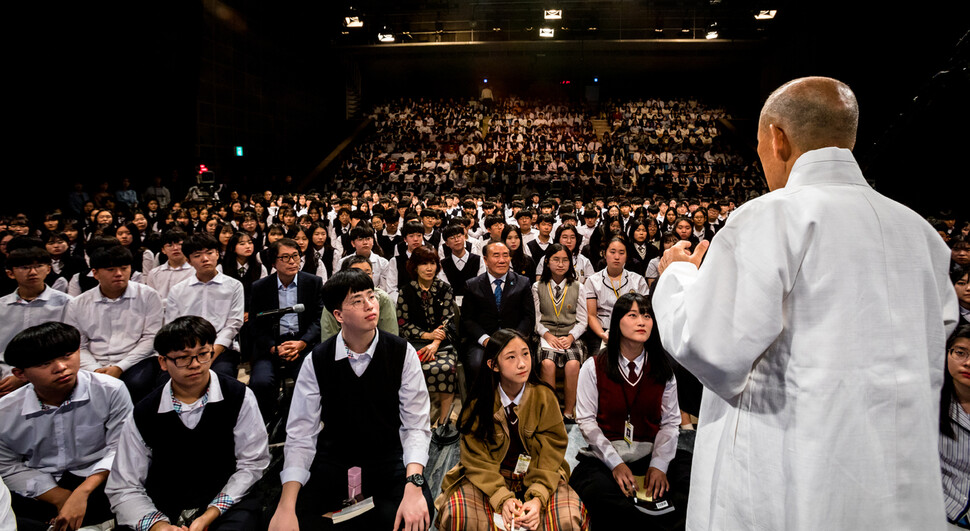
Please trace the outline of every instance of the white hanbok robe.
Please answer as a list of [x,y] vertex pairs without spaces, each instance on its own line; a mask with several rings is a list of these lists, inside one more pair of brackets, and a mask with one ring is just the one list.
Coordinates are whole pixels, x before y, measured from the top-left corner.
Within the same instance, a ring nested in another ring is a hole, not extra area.
[[653,302],[664,347],[705,385],[693,461],[687,528],[736,530],[943,529],[945,525],[937,444],[939,396],[944,374],[945,340],[957,323],[957,301],[947,274],[949,251],[937,233],[915,212],[878,194],[866,182],[850,150],[825,148],[804,153],[794,164],[787,186],[739,207],[713,241],[700,270],[685,261],[672,264],[659,278]]

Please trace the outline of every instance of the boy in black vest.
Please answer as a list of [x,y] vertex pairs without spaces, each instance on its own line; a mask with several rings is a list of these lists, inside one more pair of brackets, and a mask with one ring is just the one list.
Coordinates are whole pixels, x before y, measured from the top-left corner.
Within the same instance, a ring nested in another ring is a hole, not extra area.
[[360,467],[362,495],[373,497],[375,508],[341,524],[341,529],[388,529],[427,530],[430,525],[431,496],[422,473],[427,460],[430,440],[429,419],[430,401],[417,353],[405,340],[377,329],[379,305],[370,276],[354,268],[336,273],[324,286],[324,302],[341,326],[341,332],[316,347],[303,363],[294,391],[287,427],[282,497],[268,529],[281,530],[329,528],[330,522],[322,517],[323,512],[340,510],[342,501],[348,497],[347,479],[349,468]]
[[259,528],[260,500],[247,495],[269,464],[268,440],[255,397],[247,387],[235,380],[210,370],[217,331],[207,320],[196,316],[183,316],[163,326],[153,340],[160,366],[172,376],[170,382],[157,389],[136,405],[120,436],[117,453],[106,490],[119,524],[135,530],[165,531],[182,530],[255,530]]

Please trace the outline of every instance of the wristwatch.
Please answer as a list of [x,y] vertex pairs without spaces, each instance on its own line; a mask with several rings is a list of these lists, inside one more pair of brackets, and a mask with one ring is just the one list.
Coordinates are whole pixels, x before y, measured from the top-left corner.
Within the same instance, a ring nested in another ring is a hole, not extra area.
[[418,487],[423,487],[426,482],[425,477],[421,474],[414,474],[406,477],[406,482],[411,483]]

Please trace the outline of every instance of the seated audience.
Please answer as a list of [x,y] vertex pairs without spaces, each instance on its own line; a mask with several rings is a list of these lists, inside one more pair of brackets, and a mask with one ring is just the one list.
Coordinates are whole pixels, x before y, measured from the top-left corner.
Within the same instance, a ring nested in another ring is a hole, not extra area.
[[304,362],[297,380],[288,420],[284,468],[281,474],[282,494],[269,530],[314,529],[329,527],[322,516],[323,512],[339,510],[348,495],[348,468],[360,467],[362,496],[373,496],[375,508],[351,520],[346,527],[359,529],[423,529],[430,525],[430,490],[422,474],[427,461],[430,442],[429,399],[416,352],[405,340],[377,329],[378,304],[371,277],[361,271],[349,270],[336,273],[324,287],[325,305],[341,325],[340,333],[317,346]]
[[[378,299],[380,307],[378,318],[378,328],[393,335],[399,335],[399,328],[396,311],[396,302],[384,290],[375,286],[374,291]],[[325,308],[321,314],[321,342],[339,333],[340,325],[331,312]],[[365,272],[373,279],[373,271],[370,259],[358,256],[352,256],[342,263],[340,270],[358,269]]]
[[82,526],[99,525],[113,518],[103,485],[112,466],[123,423],[132,409],[132,401],[120,380],[101,374],[80,370],[80,335],[75,328],[62,323],[48,322],[25,329],[10,341],[5,352],[6,360],[13,368],[14,375],[28,384],[0,399],[0,476],[11,491],[12,505],[18,528],[24,531],[45,531],[49,529],[77,529]]
[[[498,527],[521,526],[531,530],[540,529],[582,530],[588,526],[582,502],[568,484],[569,467],[565,460],[568,439],[555,392],[536,377],[529,347],[524,337],[514,329],[501,329],[492,335],[486,345],[486,364],[473,386],[469,403],[462,411],[459,429],[461,436],[461,457],[459,463],[448,472],[443,481],[441,494],[434,503],[438,511],[437,530],[474,530],[489,531]],[[501,526],[493,522],[493,515],[501,515]]]
[[153,340],[161,369],[170,375],[170,381],[137,404],[121,431],[116,455],[106,490],[120,525],[129,530],[184,528],[234,531],[259,530],[263,500],[249,492],[270,462],[267,435],[253,393],[233,377],[228,377],[210,370],[217,338],[216,329],[201,316],[182,316],[164,325]]
[[155,387],[159,364],[153,359],[153,338],[163,322],[163,303],[157,292],[149,286],[130,281],[131,253],[123,247],[116,246],[98,250],[91,258],[92,273],[99,283],[98,288],[87,291],[68,303],[64,321],[76,327],[81,335],[80,350],[81,368],[121,379],[125,383],[132,398],[136,402],[145,396]]
[[[628,292],[620,297],[613,308],[610,327],[611,333],[605,349],[584,363],[580,373],[577,409],[577,422],[589,447],[580,451],[578,464],[570,482],[584,501],[596,528],[651,527],[675,528],[678,520],[682,528],[686,509],[685,491],[673,504],[678,516],[655,517],[641,512],[631,499],[641,489],[654,499],[666,498],[671,488],[666,472],[676,456],[680,419],[676,382],[653,322],[652,310],[645,296]],[[642,484],[635,476],[643,476]]]

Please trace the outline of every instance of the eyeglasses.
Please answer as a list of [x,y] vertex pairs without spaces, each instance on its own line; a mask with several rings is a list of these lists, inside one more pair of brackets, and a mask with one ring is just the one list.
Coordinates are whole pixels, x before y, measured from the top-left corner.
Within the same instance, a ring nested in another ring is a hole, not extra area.
[[347,305],[356,310],[358,310],[364,307],[365,301],[372,305],[377,303],[377,296],[372,292],[368,294],[356,297],[350,301]]
[[31,264],[33,265],[15,266],[14,265],[13,269],[19,272],[26,273],[31,272],[29,271],[34,270],[41,271],[45,267],[47,267],[47,264]]
[[291,254],[287,255],[278,255],[277,260],[285,263],[290,262],[298,262],[300,258],[300,254]]
[[193,356],[185,356],[174,358],[167,356],[163,356],[168,360],[175,364],[176,368],[185,368],[191,365],[194,360],[196,360],[201,364],[207,363],[211,359],[213,352],[211,351],[201,353]]
[[970,355],[970,351],[964,349],[956,348],[951,348],[946,352],[957,361],[963,361],[967,360]]

